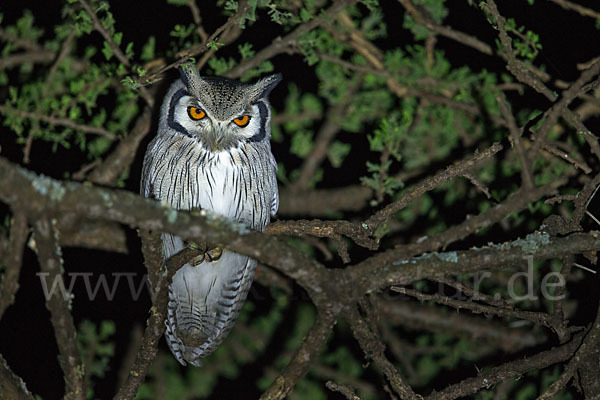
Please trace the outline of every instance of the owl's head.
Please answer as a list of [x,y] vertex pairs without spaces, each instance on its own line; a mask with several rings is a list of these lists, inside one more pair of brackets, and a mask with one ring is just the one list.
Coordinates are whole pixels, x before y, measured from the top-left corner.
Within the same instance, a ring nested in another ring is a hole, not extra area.
[[171,134],[181,134],[195,139],[207,149],[214,152],[236,147],[245,142],[259,142],[270,139],[270,119],[271,115],[268,96],[271,91],[281,80],[281,74],[271,75],[252,84],[248,84],[226,78],[210,77],[201,77],[195,67],[189,65],[180,68],[180,77],[170,88],[164,100],[161,110],[160,132]]

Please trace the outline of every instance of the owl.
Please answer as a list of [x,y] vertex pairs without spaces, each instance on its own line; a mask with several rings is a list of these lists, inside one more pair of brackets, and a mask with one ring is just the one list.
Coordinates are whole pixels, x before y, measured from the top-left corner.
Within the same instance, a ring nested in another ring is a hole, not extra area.
[[[270,147],[270,129],[271,113],[268,98],[271,91],[281,80],[281,74],[268,76],[252,84],[216,77],[202,77],[196,68],[187,66],[180,69],[180,77],[170,87],[161,106],[158,133],[149,144],[145,154],[142,173],[141,192],[144,196],[166,202],[173,207],[182,210],[208,210],[243,223],[252,229],[263,231],[278,208],[277,165]],[[200,359],[214,351],[232,329],[249,291],[256,266],[254,259],[212,246],[208,243],[187,243],[177,236],[162,233],[164,255],[166,259],[188,246],[195,245],[203,254],[178,270],[169,286],[169,297],[165,336],[171,351],[181,364],[201,365]]]

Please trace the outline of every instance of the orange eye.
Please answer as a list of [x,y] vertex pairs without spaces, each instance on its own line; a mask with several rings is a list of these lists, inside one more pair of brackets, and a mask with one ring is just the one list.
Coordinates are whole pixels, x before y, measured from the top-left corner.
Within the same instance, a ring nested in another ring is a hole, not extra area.
[[197,107],[191,106],[189,107],[188,108],[188,114],[190,118],[194,120],[198,120],[203,119],[206,115],[206,113],[201,109]]
[[250,120],[250,118],[248,115],[244,115],[244,116],[237,118],[234,119],[233,122],[240,127],[244,127],[247,126]]

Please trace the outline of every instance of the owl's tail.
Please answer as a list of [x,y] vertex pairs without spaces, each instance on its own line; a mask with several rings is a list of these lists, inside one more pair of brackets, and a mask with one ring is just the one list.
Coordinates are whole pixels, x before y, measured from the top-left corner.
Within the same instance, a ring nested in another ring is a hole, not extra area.
[[226,337],[233,326],[244,303],[251,285],[256,265],[256,261],[245,256],[230,252],[224,251],[220,259],[212,262],[204,262],[194,267],[187,264],[176,273],[169,288],[169,300],[166,321],[166,337],[168,345],[179,362],[184,366],[188,362],[195,366],[201,366],[200,359],[212,353]]

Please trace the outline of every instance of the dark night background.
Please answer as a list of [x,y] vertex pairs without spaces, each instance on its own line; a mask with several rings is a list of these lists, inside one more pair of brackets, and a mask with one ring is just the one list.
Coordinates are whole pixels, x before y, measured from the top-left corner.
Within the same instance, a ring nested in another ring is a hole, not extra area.
[[[56,359],[57,349],[38,276],[39,268],[32,250],[26,250],[16,301],[6,312],[0,323],[0,351],[16,373],[24,379],[29,389],[47,399],[59,398],[63,390],[62,372]],[[537,0],[532,8],[523,0],[505,0],[498,2],[502,14],[518,19],[518,23],[540,34],[543,48],[538,59],[555,78],[570,82],[581,73],[573,68],[576,63],[586,61],[600,54],[600,33],[591,23],[582,26],[579,14],[566,11],[545,0]],[[88,301],[81,277],[74,286],[73,314],[77,325],[83,318],[94,321],[113,320],[116,325],[116,350],[107,375],[96,387],[96,398],[108,398],[113,395],[119,366],[130,342],[130,333],[135,325],[144,326],[151,303],[146,289],[138,301],[133,301],[126,281],[122,278],[113,301],[108,301],[101,291],[94,301]],[[157,26],[166,29],[176,23],[187,24],[192,22],[190,12],[162,1],[111,1],[110,6],[116,20],[116,27],[127,41],[142,42],[150,35],[157,37],[156,49],[168,46],[168,33],[156,32]],[[140,285],[144,271],[139,241],[135,232],[130,230],[128,236],[130,254],[126,255],[85,249],[67,248],[63,250],[66,272],[102,272],[106,273],[133,272],[137,274],[134,280],[136,287]],[[73,173],[86,161],[83,153],[80,159],[74,159],[75,152],[59,148],[54,154],[49,144],[38,140],[32,147],[30,170],[60,179],[65,178],[65,171]],[[293,82],[304,91],[316,91],[317,81],[309,74],[301,56],[283,54],[272,59],[276,71],[283,73],[284,83],[271,94],[271,101],[275,110],[283,108],[286,91],[285,81]],[[24,7],[32,10],[37,25],[51,35],[53,25],[61,19],[62,1],[3,1],[0,10],[4,15],[3,24],[11,24],[21,15]],[[450,12],[444,23],[470,34],[493,46],[496,35],[477,8],[468,6],[467,1],[448,1]],[[489,57],[458,43],[439,37],[437,43],[454,66],[468,65],[474,70],[505,71],[505,64],[497,57]],[[375,41],[380,48],[388,49],[413,43],[412,34],[399,28],[403,15],[403,7],[395,1],[382,1],[388,30],[388,39]],[[364,175],[367,143],[365,135],[343,135],[344,140],[354,142],[350,158],[353,162],[345,165],[348,182],[321,182],[322,187],[341,185],[355,181],[356,177]],[[221,399],[233,398],[257,398],[260,394],[253,385],[245,385],[243,379],[234,381],[222,378],[216,391]],[[255,50],[270,44],[267,39],[284,33],[279,25],[272,23],[249,27],[242,37],[253,42]],[[21,146],[16,143],[14,133],[0,126],[1,155],[19,164],[22,156]],[[200,1],[204,27],[209,34],[224,22],[225,18],[213,2]],[[509,94],[513,107],[545,108],[549,106],[546,99],[529,89],[524,97],[513,91]],[[249,296],[259,312],[270,307],[272,301],[268,288],[255,284]],[[143,152],[152,135],[145,139],[138,151],[136,162],[128,179],[126,189],[137,193]],[[595,276],[578,289],[589,292],[590,307],[596,307],[598,282]],[[256,366],[248,365],[241,375],[254,378],[258,372]],[[158,84],[157,100],[171,82],[167,79]],[[274,155],[286,154],[285,143],[274,145]],[[217,53],[222,57],[235,50],[236,46],[230,46]],[[597,8],[597,1],[590,0],[579,3],[591,8]],[[88,39],[101,45],[101,36],[92,33]],[[599,126],[597,117],[586,124],[593,129]],[[176,72],[169,71],[170,80],[175,79]],[[438,382],[437,386],[442,387],[449,382]],[[4,94],[7,88],[0,88],[0,94]],[[90,282],[95,285],[95,275]],[[154,127],[158,116],[155,112]],[[266,358],[257,362],[269,362]]]

